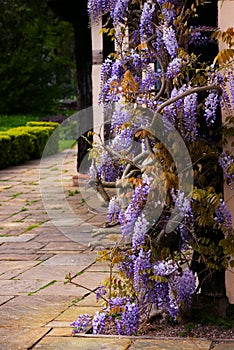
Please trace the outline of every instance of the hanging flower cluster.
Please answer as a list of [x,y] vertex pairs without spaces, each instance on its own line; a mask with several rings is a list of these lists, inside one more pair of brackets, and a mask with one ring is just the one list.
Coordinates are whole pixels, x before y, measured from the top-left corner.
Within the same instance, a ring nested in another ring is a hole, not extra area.
[[[220,255],[225,238],[233,242],[232,218],[224,201],[221,197],[222,179],[214,176],[222,169],[228,185],[233,186],[234,171],[233,158],[229,153],[221,151],[220,138],[215,139],[215,126],[221,124],[220,107],[225,108],[227,113],[232,116],[234,99],[233,69],[228,64],[224,76],[213,62],[199,62],[199,58],[189,48],[208,44],[209,36],[203,33],[209,32],[209,28],[189,26],[189,18],[195,14],[194,7],[185,6],[182,0],[147,0],[143,2],[134,0],[88,0],[88,10],[91,20],[98,21],[108,12],[114,27],[116,43],[116,53],[108,57],[102,65],[99,102],[104,105],[105,111],[112,110],[110,126],[110,141],[106,144],[93,146],[95,165],[92,170],[101,180],[118,182],[116,195],[110,199],[107,216],[110,224],[118,223],[121,230],[122,242],[129,242],[124,248],[115,247],[110,251],[108,262],[117,269],[116,275],[96,291],[97,297],[105,300],[105,307],[93,316],[82,315],[72,324],[75,333],[84,332],[88,324],[92,324],[94,334],[104,333],[107,322],[113,322],[119,334],[134,335],[138,333],[142,323],[150,313],[152,305],[175,321],[179,321],[191,304],[197,287],[194,265],[205,264],[204,253],[208,248],[203,245],[199,252],[199,245],[203,232],[219,230],[222,242],[218,251],[209,249],[209,263],[217,269],[227,266],[232,256],[225,255],[225,248]],[[173,132],[177,132],[191,154],[194,178],[194,183],[189,184],[187,164],[180,168],[184,155],[179,143],[174,142]],[[192,265],[193,253],[194,249],[198,255],[197,261]],[[169,220],[173,221],[173,231],[168,224]],[[178,155],[179,162],[173,159],[173,155]],[[157,118],[161,114],[161,126]],[[181,189],[181,178],[185,187]],[[209,168],[215,164],[214,171]],[[210,242],[215,237],[208,237]]]

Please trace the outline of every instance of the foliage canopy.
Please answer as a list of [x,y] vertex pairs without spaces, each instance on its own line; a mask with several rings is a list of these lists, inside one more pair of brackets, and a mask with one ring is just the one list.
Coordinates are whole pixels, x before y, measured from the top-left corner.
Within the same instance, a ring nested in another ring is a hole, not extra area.
[[63,98],[74,94],[74,74],[75,70],[74,55],[74,45],[73,30],[71,25],[56,18],[47,5],[45,1],[39,1],[7,0],[0,2],[0,25],[1,31],[0,44],[1,48],[0,57],[1,62],[0,73],[1,84],[0,85],[0,109],[2,114],[11,114],[41,112],[48,112],[53,106],[57,98]]

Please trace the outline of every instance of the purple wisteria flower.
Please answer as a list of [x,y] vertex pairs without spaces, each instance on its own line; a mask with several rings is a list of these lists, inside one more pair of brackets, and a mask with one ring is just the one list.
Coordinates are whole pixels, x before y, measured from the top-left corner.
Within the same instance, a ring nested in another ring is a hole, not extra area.
[[135,251],[145,244],[145,239],[149,225],[149,224],[145,217],[144,213],[142,213],[138,218],[135,224],[132,239],[132,244],[133,248]]
[[185,137],[186,141],[191,142],[195,141],[197,137],[198,133],[197,124],[197,119],[196,117],[198,100],[197,102],[197,93],[194,93],[189,95],[184,98],[184,119],[185,133]]
[[234,159],[231,155],[226,152],[222,152],[222,153],[219,158],[218,161],[219,164],[223,170],[224,175],[226,179],[227,184],[229,185],[232,190],[233,188],[234,179],[234,175],[233,171],[231,171],[233,163],[234,163]]
[[183,250],[187,248],[188,244],[192,243],[191,242],[194,230],[194,217],[191,206],[191,202],[190,204],[190,208],[184,215],[183,221],[182,221],[178,227],[179,233],[182,241],[182,245],[181,250]]
[[232,230],[232,217],[230,212],[226,204],[223,199],[220,199],[220,203],[219,207],[215,209],[215,219],[219,224],[224,225],[227,230]]
[[228,74],[228,80],[230,92],[231,97],[231,101],[232,109],[234,109],[234,78],[233,71],[230,71]]
[[88,11],[90,18],[96,22],[99,22],[104,14],[108,12],[115,6],[116,0],[88,0],[88,4],[87,5]]
[[113,62],[110,58],[106,58],[106,59],[103,63],[101,67],[100,78],[102,82],[103,82],[107,81],[110,77],[111,79],[112,68]]
[[163,5],[162,9],[162,13],[164,17],[165,21],[167,25],[171,25],[173,22],[176,16],[175,8],[171,8],[165,7]]
[[140,316],[139,307],[137,303],[128,301],[125,305],[124,307],[124,311],[122,312],[121,319],[116,319],[116,326],[119,334],[124,335],[136,335],[139,327],[140,321]]
[[126,14],[129,2],[131,1],[129,0],[116,0],[115,5],[113,8],[111,13],[113,20],[114,25],[118,24],[119,23],[124,23],[124,19],[126,16]]
[[[157,277],[158,275],[158,281],[156,281],[154,286],[156,292],[155,296],[155,300],[160,308],[167,310],[172,318],[176,321],[180,316],[182,311],[186,310],[191,304],[192,297],[196,290],[196,280],[194,275],[192,271],[187,268],[185,268],[183,272],[179,273],[179,267],[174,261],[170,260],[168,261],[160,261],[154,265],[154,272]],[[164,279],[160,280],[160,277]]]
[[120,213],[121,208],[120,199],[115,197],[112,197],[109,203],[107,215],[108,221],[111,223],[117,221]]
[[98,168],[98,173],[99,177],[106,181],[111,182],[113,182],[117,180],[120,176],[122,172],[122,166],[119,166],[118,161],[110,158],[106,159],[108,160],[103,161],[101,165]]
[[181,217],[184,217],[185,213],[189,212],[191,208],[190,200],[186,197],[185,196],[184,192],[182,192],[179,190],[175,191],[177,192],[175,194],[174,188],[171,192],[173,200],[175,201],[175,205],[178,209]]
[[137,292],[138,292],[142,289],[146,288],[149,282],[149,274],[148,270],[151,269],[151,264],[150,259],[151,255],[151,251],[149,249],[146,253],[141,247],[139,254],[135,261],[134,266],[134,287]]
[[147,93],[151,91],[151,89],[155,88],[155,86],[158,82],[159,83],[161,75],[157,72],[155,72],[151,70],[148,73],[144,78],[141,83],[140,90],[141,91],[144,93]]
[[93,330],[93,334],[99,334],[103,333],[105,326],[105,322],[107,318],[107,313],[105,312],[101,312],[97,311],[94,316],[92,322]]
[[118,102],[121,96],[120,85],[121,79],[123,76],[125,72],[121,61],[117,59],[112,64],[110,59],[108,59],[104,62],[104,66],[102,66],[101,73],[101,92],[99,96],[99,103]]
[[107,294],[107,292],[106,287],[102,286],[101,286],[96,290],[95,295],[96,293],[96,301],[98,302],[101,298]]
[[202,31],[202,27],[190,27],[191,32],[190,33],[189,41],[189,45],[202,46],[207,44],[209,39],[208,40],[208,36]]
[[230,100],[230,96],[228,92],[227,91],[226,81],[220,70],[213,75],[211,76],[210,81],[211,84],[214,84],[218,86],[222,89],[222,93],[219,97],[220,104],[222,108],[228,109],[232,109],[232,104]]
[[185,310],[190,307],[190,306],[192,302],[192,297],[196,290],[196,280],[195,276],[191,270],[187,267],[183,270],[182,276],[179,278],[178,289],[178,300]]
[[73,329],[72,333],[74,334],[84,332],[86,331],[88,325],[91,321],[91,316],[86,313],[87,314],[81,314],[76,321],[72,322],[71,325],[73,328]]
[[126,277],[132,280],[133,280],[134,276],[134,267],[135,261],[137,257],[135,254],[129,254],[129,252],[128,251],[125,255],[125,259],[119,263],[118,264],[118,268],[120,272],[123,272]]
[[138,186],[134,192],[132,199],[132,200],[128,206],[124,213],[120,212],[119,219],[121,225],[122,235],[124,237],[133,233],[133,229],[136,221],[138,217],[141,213],[145,206],[149,192],[150,188],[148,184],[143,182],[142,184]]
[[146,1],[143,6],[143,8],[140,21],[140,38],[142,42],[146,41],[147,39],[153,35],[154,31],[153,20],[153,16],[155,9],[155,3],[153,3],[150,1]]
[[170,78],[174,79],[181,71],[181,67],[182,68],[184,63],[182,59],[177,57],[173,59],[168,65],[166,73],[166,77],[167,79]]
[[172,58],[175,58],[177,52],[178,46],[178,44],[175,32],[172,26],[163,26],[163,41],[166,48],[168,52]]
[[[164,110],[163,121],[166,128],[167,129],[171,130],[171,126],[175,127],[175,123],[178,112],[175,103],[172,103],[164,108]],[[177,96],[178,94],[178,90],[174,87],[172,90],[171,94],[171,98],[173,98]],[[170,123],[167,128],[166,122],[167,121]]]
[[153,267],[154,273],[157,276],[169,278],[168,277],[177,271],[178,267],[174,262],[173,260],[165,261],[164,259],[163,261],[159,261],[155,263]]
[[220,100],[218,93],[216,90],[212,90],[206,99],[205,104],[205,111],[204,115],[206,119],[206,122],[207,126],[211,126],[213,125],[215,121],[217,116],[216,114],[217,110]]

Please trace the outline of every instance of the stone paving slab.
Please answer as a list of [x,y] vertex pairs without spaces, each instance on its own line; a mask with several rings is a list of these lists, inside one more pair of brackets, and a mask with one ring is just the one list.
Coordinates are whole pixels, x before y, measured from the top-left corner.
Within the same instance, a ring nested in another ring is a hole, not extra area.
[[16,329],[14,327],[8,328],[10,327],[0,327],[0,350],[26,350],[30,348],[48,332],[48,329],[40,327],[36,328],[27,328],[23,327]]
[[[86,266],[96,259],[97,255],[96,253],[92,253],[88,252],[85,254],[86,253],[80,254],[75,253],[67,254],[58,254],[54,256],[45,262],[44,263],[43,265],[47,266],[48,265],[57,265],[55,266],[62,265],[75,265],[79,269],[80,266]],[[103,265],[99,262],[94,265],[98,265],[96,264]]]
[[[87,293],[87,290],[84,288],[75,286],[75,285],[67,283],[65,286],[63,282],[57,282],[43,289],[42,289],[37,292],[37,295],[60,295],[75,296],[80,297]],[[92,290],[101,285],[103,285],[103,282],[105,279],[110,274],[99,272],[98,274],[95,272],[89,272],[91,273],[86,273],[73,280],[75,282],[83,286]]]
[[215,346],[214,349],[215,350],[234,350],[234,340],[231,342],[222,342]]
[[133,341],[132,346],[131,344],[130,350],[141,350],[145,349],[150,350],[200,350],[208,350],[210,349],[211,341],[203,340],[190,339],[182,340],[169,340],[159,339],[161,340],[155,339],[150,340],[146,339],[148,340],[139,340]]
[[[52,201],[50,215],[58,218],[54,220],[46,214],[40,191],[39,172],[40,160],[31,161],[19,166],[0,171],[0,201],[2,205],[0,209],[0,307],[0,350],[32,350],[36,349],[53,350],[71,350],[75,349],[90,350],[137,350],[142,349],[153,350],[208,350],[211,342],[184,339],[176,342],[171,340],[164,341],[152,339],[143,340],[114,337],[104,337],[96,338],[92,336],[78,337],[71,337],[72,328],[70,324],[82,313],[87,312],[94,313],[100,306],[96,301],[94,293],[74,305],[74,301],[88,293],[88,291],[70,284],[64,285],[65,275],[69,272],[74,274],[83,269],[95,259],[97,253],[89,252],[88,243],[96,240],[108,242],[112,239],[116,241],[116,236],[112,235],[105,239],[101,236],[93,238],[91,234],[92,228],[101,227],[106,220],[105,212],[90,212],[91,207],[100,206],[94,195],[85,190],[84,181],[79,183],[79,188],[72,186],[72,179],[76,166],[76,151],[71,162],[69,158],[64,161],[60,173],[62,181],[58,180],[63,188],[67,203],[75,216],[61,217],[63,206]],[[107,276],[103,272],[108,270],[106,264],[97,263],[74,281],[94,288]],[[53,173],[56,177],[57,157],[52,156],[42,167],[47,167],[49,180]],[[226,342],[216,346],[215,350],[231,350],[233,343]],[[54,199],[56,188],[48,188],[47,198]],[[54,279],[58,281],[44,289],[38,290]],[[79,190],[80,194],[69,196],[69,191]],[[89,207],[86,203],[82,203],[82,197],[91,202]],[[29,227],[39,223],[40,227],[33,227],[28,231]],[[29,296],[27,292],[37,291]],[[57,159],[66,157],[60,154]]]
[[67,321],[71,323],[73,321],[77,319],[80,314],[84,314],[87,313],[92,316],[95,315],[96,311],[101,310],[101,306],[99,304],[99,306],[97,305],[96,307],[84,306],[74,306],[70,307],[62,313],[57,317],[56,316],[55,321]]
[[132,342],[128,339],[119,339],[117,343],[115,339],[92,338],[68,337],[54,337],[48,336],[43,338],[40,342],[33,347],[33,350],[62,350],[66,349],[73,350],[127,350]]
[[23,242],[27,242],[36,237],[36,234],[32,233],[25,233],[27,234],[22,234],[18,236],[8,237],[9,236],[5,237],[0,237],[0,243],[9,242],[16,242],[14,243]]
[[71,337],[72,333],[72,327],[57,327],[59,328],[55,328],[51,329],[51,330],[48,334],[48,336],[65,337]]
[[24,254],[10,253],[2,254],[1,252],[0,260],[3,261],[26,261],[37,260],[41,260],[41,261],[45,260],[45,256],[42,254],[27,254],[29,253]]
[[28,294],[28,293],[36,291],[45,285],[51,282],[51,280],[27,280],[12,279],[8,280],[1,280],[0,287],[0,295],[17,295]]
[[15,329],[22,327],[30,328],[41,327],[46,325],[60,315],[64,311],[67,309],[71,299],[70,297],[58,296],[40,296],[35,295],[31,296],[18,296],[10,300],[6,303],[1,306],[0,311],[1,316],[0,319],[0,327],[11,327]]
[[15,277],[19,274],[39,264],[39,261],[1,261],[0,268],[0,279],[11,279]]
[[4,304],[8,301],[14,298],[14,295],[10,296],[0,296],[0,306]]
[[[31,241],[23,242],[17,242],[17,246],[14,242],[5,242],[5,244],[1,246],[0,247],[0,254],[4,252],[4,250],[11,250],[13,251],[22,250],[20,251],[25,250],[31,251],[32,250],[36,251],[42,249],[40,248],[44,248],[45,244],[44,244],[30,240]],[[1,270],[1,265],[0,267],[0,272]]]
[[60,241],[62,242],[50,242],[44,246],[41,250],[42,251],[79,251],[86,250],[87,248],[86,246],[78,243],[76,243],[69,241],[64,241],[66,242]]
[[[86,265],[82,265],[78,266],[70,265],[59,266],[51,265],[48,269],[48,265],[44,265],[44,263],[41,263],[41,264],[34,267],[22,273],[18,278],[24,280],[33,280],[37,279],[42,280],[50,280],[54,279],[61,282],[61,281],[65,282],[65,276],[69,273],[71,273],[71,275],[74,275],[86,267]],[[95,281],[97,277],[96,271],[101,271],[104,269],[97,266],[95,267],[97,268],[90,268],[89,272],[90,270],[91,275],[87,275],[87,272],[84,273],[84,277],[80,278],[80,282],[85,282],[89,277],[93,278],[93,275],[95,275]],[[101,278],[105,278],[105,275],[102,275]]]

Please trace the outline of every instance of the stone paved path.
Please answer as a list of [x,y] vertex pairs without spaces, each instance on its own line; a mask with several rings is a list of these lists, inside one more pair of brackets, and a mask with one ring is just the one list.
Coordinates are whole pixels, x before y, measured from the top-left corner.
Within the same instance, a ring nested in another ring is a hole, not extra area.
[[[76,282],[89,288],[93,289],[99,285],[107,275],[107,266],[101,263],[97,263],[87,268],[95,259],[96,253],[88,247],[88,243],[93,241],[91,234],[93,228],[101,226],[105,220],[105,209],[101,207],[96,197],[85,188],[85,181],[81,179],[78,187],[74,187],[72,179],[75,169],[75,152],[71,151],[64,155],[51,158],[42,163],[38,160],[28,162],[22,165],[0,171],[0,350],[65,350],[105,350],[122,350],[126,349],[135,350],[145,349],[166,350],[209,350],[212,341],[204,340],[167,340],[85,336],[81,337],[72,337],[70,323],[77,318],[79,314],[86,312],[93,314],[98,308],[95,298],[92,294],[77,304],[72,302],[87,293],[84,289],[70,284],[64,284],[65,276],[69,273],[74,274],[86,268],[85,273],[76,278]],[[112,242],[117,238],[114,233],[106,239],[103,235],[94,239],[101,243]],[[227,342],[216,346],[216,350],[229,350],[234,349],[234,343]],[[59,193],[60,188],[64,190]]]

